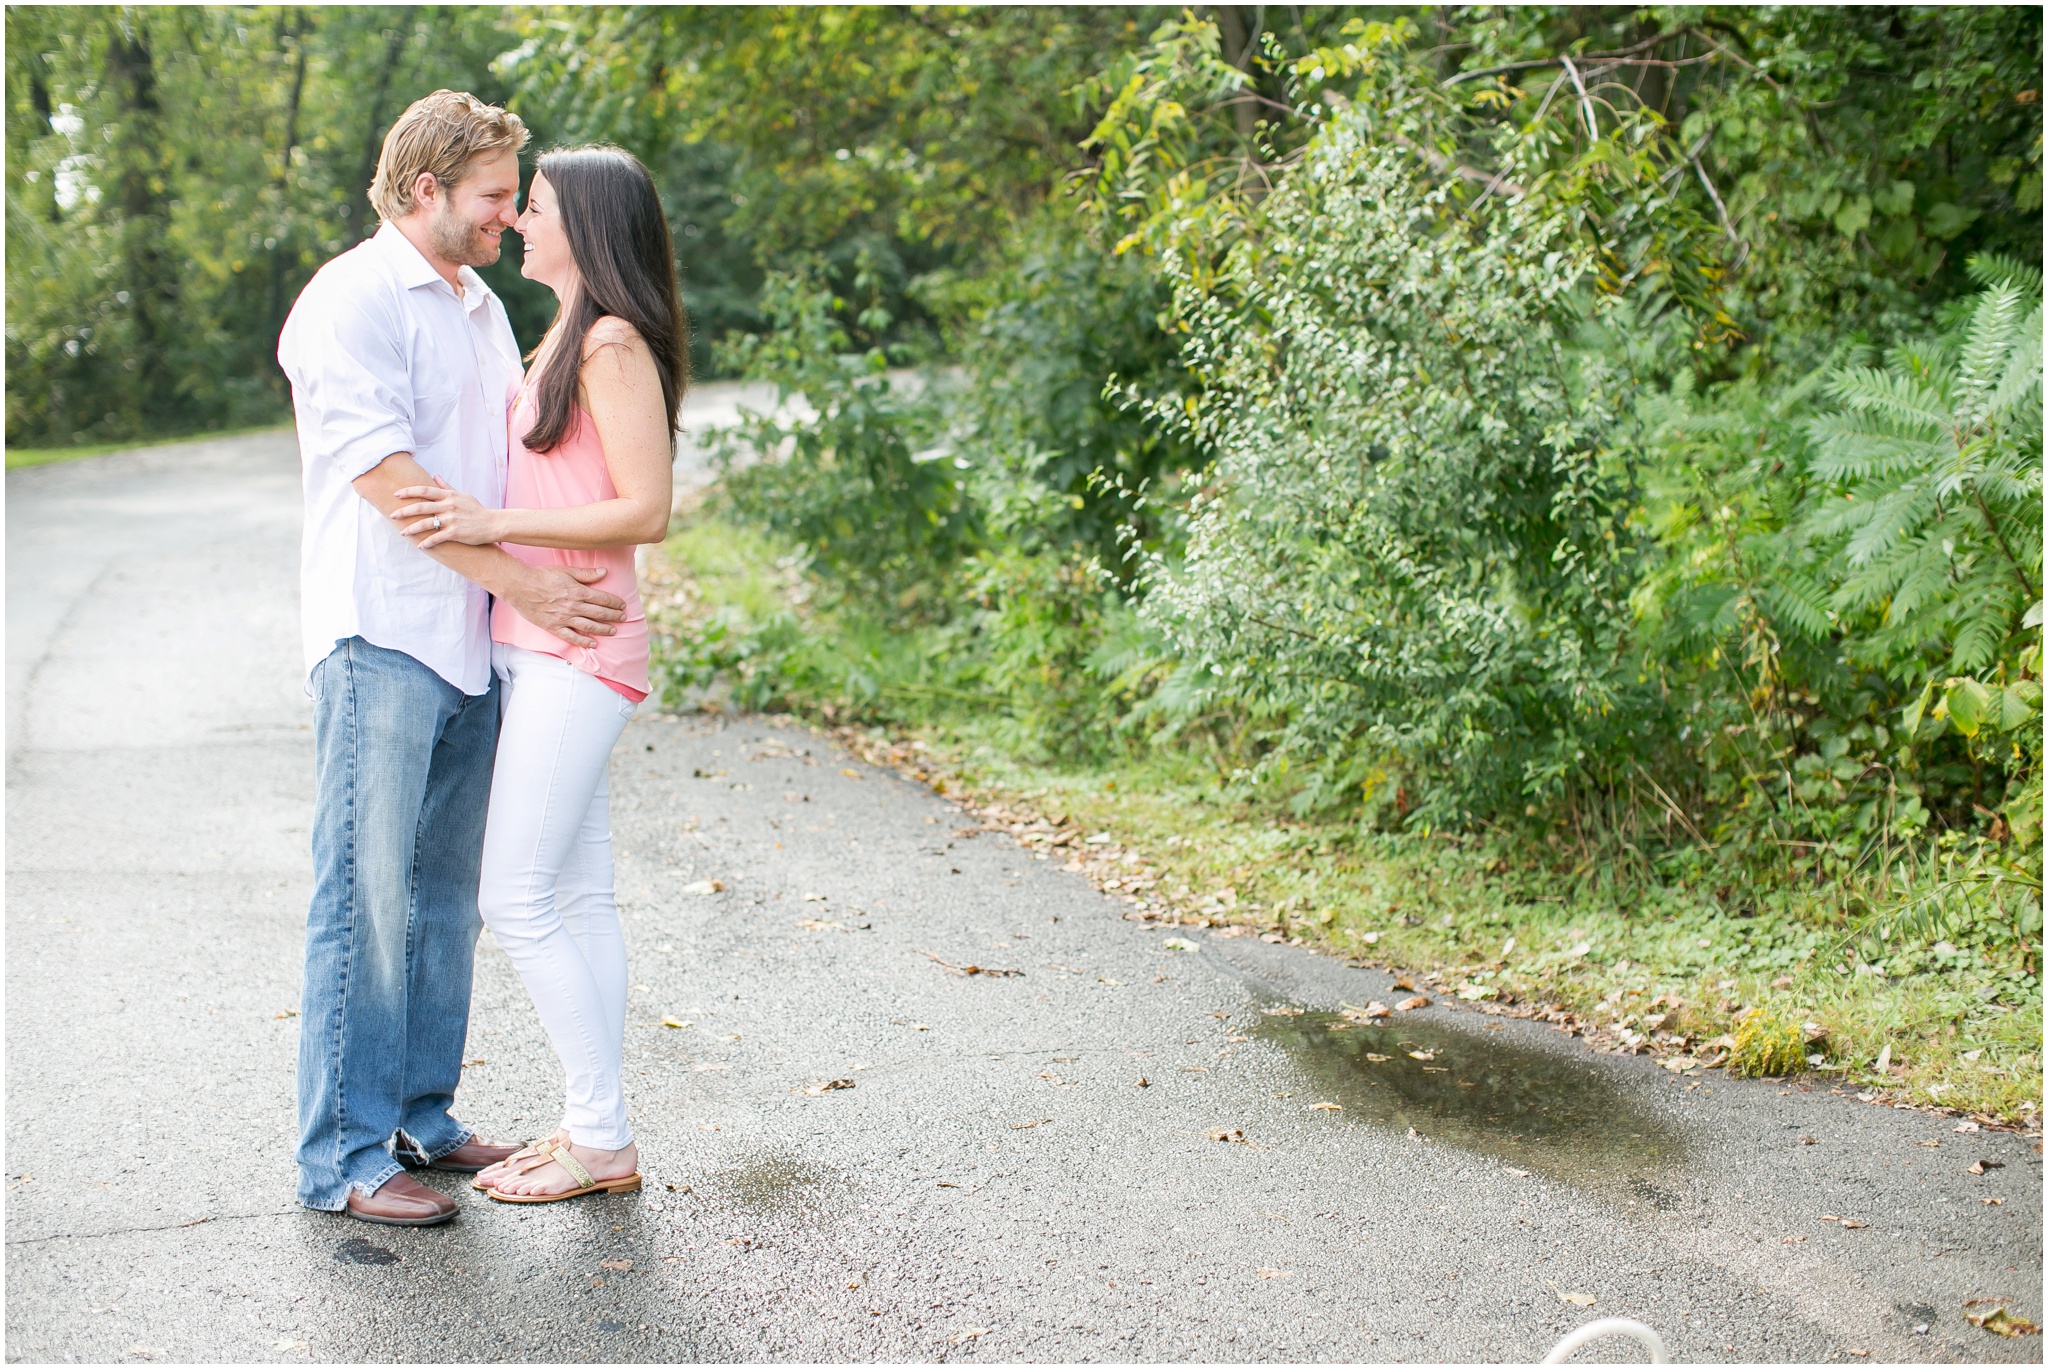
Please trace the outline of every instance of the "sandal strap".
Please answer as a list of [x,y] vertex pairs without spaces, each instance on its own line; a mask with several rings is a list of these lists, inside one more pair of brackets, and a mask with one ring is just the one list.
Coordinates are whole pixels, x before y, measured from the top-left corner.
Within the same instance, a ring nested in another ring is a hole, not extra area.
[[509,1156],[502,1163],[506,1168],[505,1172],[512,1175],[523,1175],[549,1162],[552,1158],[548,1149],[550,1143],[544,1141],[530,1144]]
[[597,1182],[588,1171],[571,1153],[567,1146],[551,1141],[543,1144],[541,1148],[577,1182],[579,1188],[586,1189],[595,1187]]

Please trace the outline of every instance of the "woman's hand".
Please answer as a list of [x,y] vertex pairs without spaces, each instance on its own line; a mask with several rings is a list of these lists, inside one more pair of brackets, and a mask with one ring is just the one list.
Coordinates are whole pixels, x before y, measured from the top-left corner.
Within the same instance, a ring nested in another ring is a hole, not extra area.
[[414,539],[422,551],[448,541],[472,545],[491,545],[503,540],[499,511],[485,508],[474,497],[453,489],[435,475],[433,486],[410,486],[397,490],[394,496],[402,500],[422,501],[403,504],[389,515],[398,523],[401,534]]

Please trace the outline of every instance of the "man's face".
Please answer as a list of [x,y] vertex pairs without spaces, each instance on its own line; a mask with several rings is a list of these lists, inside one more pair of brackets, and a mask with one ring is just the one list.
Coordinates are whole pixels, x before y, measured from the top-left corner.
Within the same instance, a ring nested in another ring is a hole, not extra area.
[[474,267],[490,266],[499,258],[501,235],[517,218],[518,169],[517,154],[509,150],[473,163],[454,187],[439,187],[428,223],[428,235],[435,254],[449,263]]

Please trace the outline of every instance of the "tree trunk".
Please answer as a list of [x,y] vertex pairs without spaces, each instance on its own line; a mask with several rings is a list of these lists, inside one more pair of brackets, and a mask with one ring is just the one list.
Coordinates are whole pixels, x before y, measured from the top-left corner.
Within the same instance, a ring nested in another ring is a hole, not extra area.
[[[1215,10],[1225,61],[1251,77],[1263,24],[1263,6],[1253,7],[1217,5]],[[1253,137],[1257,120],[1257,107],[1246,98],[1233,107],[1238,133],[1247,140]],[[1255,84],[1248,83],[1244,91],[1247,96],[1255,89]]]
[[287,259],[295,254],[290,232],[289,184],[293,155],[297,142],[302,97],[307,70],[308,54],[306,10],[299,10],[290,35],[296,44],[293,76],[287,100],[282,153],[275,182],[278,218],[275,227],[275,244],[270,250],[270,294],[267,331],[274,336],[282,326],[286,285]]
[[[385,31],[386,47],[369,105],[369,118],[360,170],[357,183],[366,194],[374,176],[381,148],[385,107],[397,67],[412,30],[409,14],[401,22],[395,13],[392,27]],[[375,212],[365,201],[354,205],[350,220],[349,243],[353,245],[369,235],[371,222]]]
[[105,54],[105,76],[118,121],[112,135],[109,161],[116,169],[113,200],[121,221],[119,233],[128,312],[132,321],[131,354],[126,360],[137,379],[136,404],[143,423],[175,419],[181,402],[164,347],[172,337],[179,293],[174,264],[166,251],[169,223],[165,134],[149,35],[141,14],[116,19]]

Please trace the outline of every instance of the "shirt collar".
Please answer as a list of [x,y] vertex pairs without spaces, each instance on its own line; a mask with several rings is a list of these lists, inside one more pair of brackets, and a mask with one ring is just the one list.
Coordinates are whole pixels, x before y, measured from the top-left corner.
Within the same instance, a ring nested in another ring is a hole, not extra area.
[[[407,289],[438,285],[453,293],[445,279],[395,225],[385,221],[372,238],[397,272],[402,285]],[[458,267],[458,276],[463,286],[462,301],[471,312],[484,304],[494,293],[473,268],[465,265]]]

